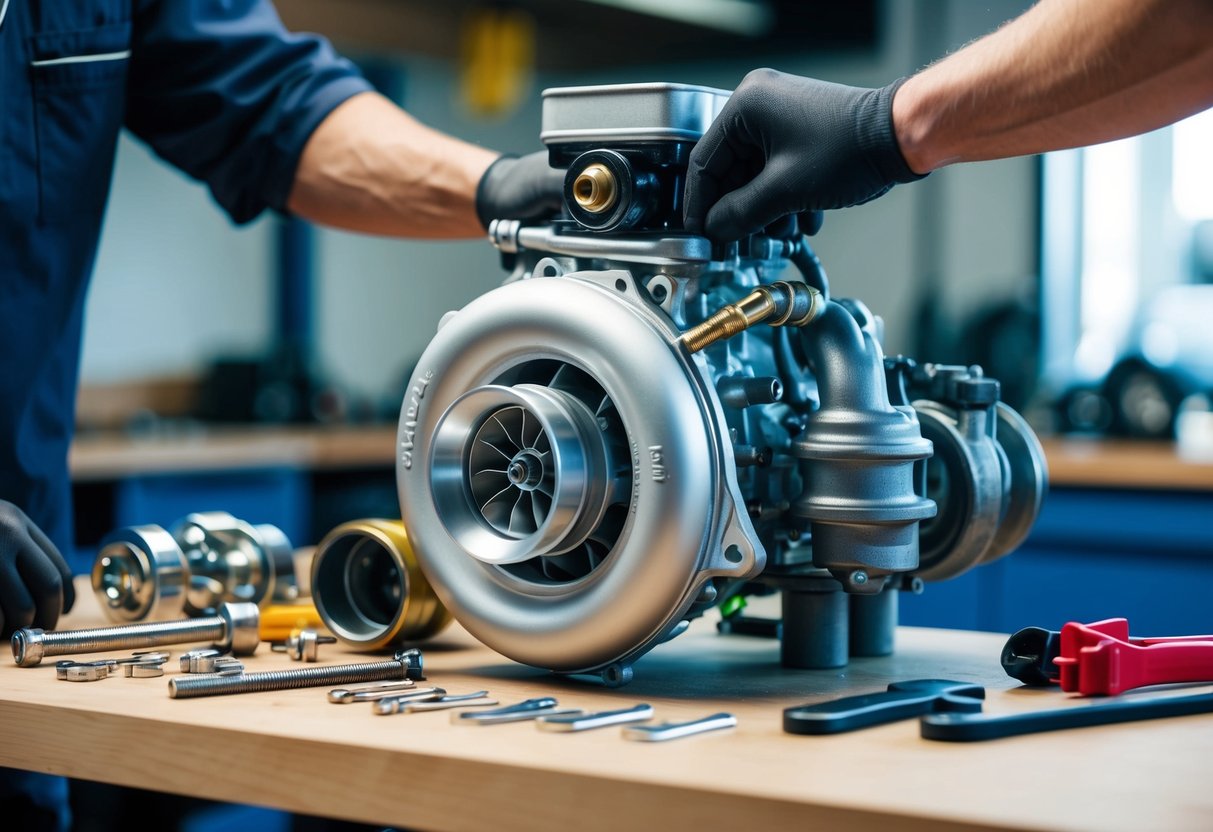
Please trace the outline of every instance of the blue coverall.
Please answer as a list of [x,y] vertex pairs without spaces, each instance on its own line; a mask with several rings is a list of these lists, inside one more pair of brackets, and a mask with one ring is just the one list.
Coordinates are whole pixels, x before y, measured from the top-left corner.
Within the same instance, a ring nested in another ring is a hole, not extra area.
[[[248,222],[267,208],[283,210],[305,140],[335,106],[371,86],[320,37],[287,33],[269,0],[0,0],[0,498],[18,505],[66,553],[73,543],[67,454],[73,431],[84,302],[111,180],[118,132],[125,126],[164,159],[208,185],[215,199],[236,223]],[[0,768],[0,823],[9,829],[67,826],[66,782],[56,778]]]

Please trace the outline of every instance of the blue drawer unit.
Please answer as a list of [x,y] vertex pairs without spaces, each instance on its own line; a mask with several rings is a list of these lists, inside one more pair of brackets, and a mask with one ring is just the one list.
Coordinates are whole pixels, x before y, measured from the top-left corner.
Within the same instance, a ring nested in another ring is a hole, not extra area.
[[295,546],[305,545],[310,532],[311,494],[309,473],[295,468],[275,468],[137,476],[119,480],[115,487],[113,521],[115,527],[150,524],[168,527],[189,513],[205,511],[225,511],[244,521],[254,524],[268,523],[279,527]]
[[1031,625],[1057,629],[1068,620],[1088,622],[1111,617],[1127,617],[1134,636],[1213,633],[1213,610],[1207,601],[1213,585],[1213,493],[1197,491],[1137,491],[1110,489],[1054,488],[1047,496],[1040,518],[1021,549],[989,566],[978,568],[952,581],[927,585],[924,595],[902,597],[901,624],[1010,632]]

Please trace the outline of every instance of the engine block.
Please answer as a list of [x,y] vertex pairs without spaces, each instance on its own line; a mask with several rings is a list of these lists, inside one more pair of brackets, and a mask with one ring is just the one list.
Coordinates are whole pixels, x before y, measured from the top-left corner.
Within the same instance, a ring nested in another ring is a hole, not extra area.
[[[445,605],[474,636],[513,660],[567,674],[595,674],[613,686],[630,680],[634,661],[716,606],[723,630],[778,636],[784,665],[804,668],[838,667],[852,655],[880,655],[892,651],[898,592],[957,575],[1010,552],[1023,541],[1039,512],[1047,477],[1041,445],[1022,417],[998,400],[998,384],[976,368],[926,364],[882,355],[880,319],[858,300],[831,298],[825,273],[804,236],[756,236],[725,246],[682,231],[681,200],[689,151],[728,98],[728,91],[673,83],[548,89],[545,93],[542,138],[553,165],[566,170],[564,212],[540,226],[495,220],[489,234],[510,271],[502,286],[447,315],[417,365],[401,410],[397,478],[402,514],[422,569]],[[752,620],[742,613],[746,597],[782,592],[783,621]]]

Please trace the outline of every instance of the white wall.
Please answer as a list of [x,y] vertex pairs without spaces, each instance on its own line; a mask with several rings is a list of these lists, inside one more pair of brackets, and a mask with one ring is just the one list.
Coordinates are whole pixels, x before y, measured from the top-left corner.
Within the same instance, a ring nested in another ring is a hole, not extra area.
[[[215,350],[254,350],[265,345],[271,333],[271,229],[264,219],[248,229],[232,230],[201,188],[184,182],[129,141],[124,141],[86,325],[84,381],[95,382],[198,369]],[[953,316],[1015,290],[1035,271],[1036,181],[1030,159],[949,168],[867,205],[831,213],[815,243],[837,295],[859,297],[885,318],[887,351],[907,351],[912,345],[911,317],[927,278],[941,287],[941,304]],[[402,376],[428,342],[441,315],[496,285],[502,277],[495,251],[484,242],[445,243],[398,241],[324,230],[317,243],[317,352],[323,366],[355,393],[379,399],[402,386]],[[876,57],[814,55],[770,61],[775,68],[850,84],[877,85],[911,73],[945,52],[992,29],[1027,6],[1026,0],[888,2],[883,47]],[[476,122],[461,112],[453,72],[430,61],[406,62],[405,97],[408,108],[422,120],[457,136],[505,151],[524,152],[539,148],[540,87],[569,84],[638,81],[677,81],[733,88],[751,65],[706,58],[701,64],[541,78],[529,104],[505,122]]]

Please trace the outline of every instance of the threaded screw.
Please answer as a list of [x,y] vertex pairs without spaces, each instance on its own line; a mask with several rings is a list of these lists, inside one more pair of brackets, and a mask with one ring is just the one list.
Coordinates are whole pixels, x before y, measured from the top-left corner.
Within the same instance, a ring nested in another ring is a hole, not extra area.
[[46,657],[72,654],[137,649],[176,644],[211,642],[218,648],[240,655],[252,655],[259,643],[259,609],[255,603],[242,602],[222,604],[217,615],[165,622],[145,622],[96,628],[47,632],[37,628],[23,628],[13,633],[11,645],[15,662],[22,667],[36,666]]
[[169,694],[171,698],[191,698],[204,696],[249,693],[408,678],[416,680],[424,679],[421,653],[414,648],[396,653],[392,660],[251,673],[228,676],[200,676],[172,678],[169,682]]

